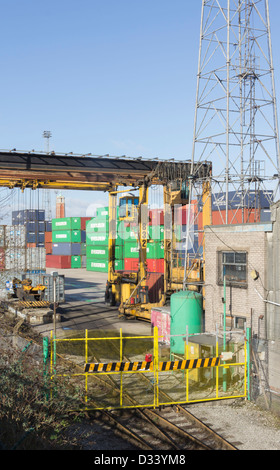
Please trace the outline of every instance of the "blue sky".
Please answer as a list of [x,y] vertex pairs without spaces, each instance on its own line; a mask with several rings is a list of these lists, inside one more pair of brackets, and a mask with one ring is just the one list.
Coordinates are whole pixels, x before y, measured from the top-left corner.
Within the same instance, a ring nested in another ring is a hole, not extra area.
[[[200,0],[47,0],[0,0],[1,27],[0,32],[0,56],[1,64],[0,87],[1,98],[0,125],[1,149],[43,150],[45,143],[42,137],[43,130],[52,131],[51,150],[62,152],[105,154],[184,159],[190,158],[192,145],[201,8]],[[101,193],[83,194],[65,191],[68,215],[76,215],[79,210],[85,214],[89,201],[93,204],[105,200]],[[278,20],[280,16],[280,1],[271,0],[270,4],[277,93],[279,97],[280,83]]]

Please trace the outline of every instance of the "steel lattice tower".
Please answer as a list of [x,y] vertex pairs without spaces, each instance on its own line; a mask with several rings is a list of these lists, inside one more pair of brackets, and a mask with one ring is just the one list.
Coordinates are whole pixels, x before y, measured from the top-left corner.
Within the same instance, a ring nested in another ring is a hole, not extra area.
[[229,214],[232,193],[238,194],[240,201],[239,209],[242,209],[242,221],[247,222],[244,218],[244,210],[248,201],[248,195],[254,191],[257,209],[260,190],[273,190],[273,195],[269,193],[270,203],[275,198],[279,187],[280,164],[279,159],[279,139],[270,23],[269,0],[202,0],[202,8],[195,117],[192,162],[213,161],[213,199],[223,194],[226,211],[226,223],[230,223]]

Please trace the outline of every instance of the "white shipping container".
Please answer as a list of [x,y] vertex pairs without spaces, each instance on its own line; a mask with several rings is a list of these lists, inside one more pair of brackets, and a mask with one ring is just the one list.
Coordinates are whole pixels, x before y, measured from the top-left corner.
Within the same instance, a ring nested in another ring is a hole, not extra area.
[[41,270],[46,268],[46,249],[44,248],[38,247],[34,247],[32,248],[27,248],[26,251],[26,269],[28,270],[41,269]]
[[19,248],[14,247],[10,248],[7,248],[5,252],[5,269],[7,270],[24,271],[26,268],[26,249],[22,248]]
[[10,247],[15,247],[22,248],[26,247],[26,230],[25,226],[21,225],[17,225],[19,226],[6,226],[5,229],[5,246]]
[[0,226],[0,247],[4,247],[5,235],[5,228],[4,226]]

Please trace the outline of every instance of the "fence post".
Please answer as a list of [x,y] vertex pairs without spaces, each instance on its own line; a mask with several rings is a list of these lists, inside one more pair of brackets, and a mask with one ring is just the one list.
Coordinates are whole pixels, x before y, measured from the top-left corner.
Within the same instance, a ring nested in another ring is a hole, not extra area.
[[158,407],[159,395],[159,388],[158,390],[159,382],[159,372],[158,368],[159,364],[158,351],[158,327],[154,327],[154,358],[153,362],[154,368],[154,408]]
[[50,359],[49,342],[49,338],[47,337],[43,337],[43,361],[44,367],[43,372],[45,387],[46,388],[45,395],[47,400],[49,400],[49,394],[48,381],[49,373]]
[[[120,376],[120,405],[122,408],[123,404],[123,374],[121,371]],[[123,350],[123,342],[122,329],[120,329],[120,362],[122,362]]]
[[[88,331],[86,328],[85,333],[85,364],[89,363],[88,362]],[[86,373],[85,376],[85,403],[87,403],[88,399],[88,373]]]
[[247,328],[246,331],[246,345],[247,351],[246,349],[247,363],[247,378],[245,376],[245,384],[247,379],[247,398],[249,402],[251,399],[250,391],[251,383],[250,378],[251,380],[251,357],[250,353],[251,343],[251,328]]

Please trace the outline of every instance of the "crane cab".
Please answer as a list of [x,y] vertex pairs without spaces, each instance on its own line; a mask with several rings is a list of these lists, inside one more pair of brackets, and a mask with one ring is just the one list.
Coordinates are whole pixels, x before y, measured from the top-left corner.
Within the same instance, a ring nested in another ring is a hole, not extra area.
[[135,220],[138,214],[139,201],[139,197],[131,193],[129,193],[124,196],[120,197],[119,202],[119,219],[122,220]]

